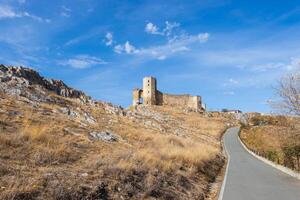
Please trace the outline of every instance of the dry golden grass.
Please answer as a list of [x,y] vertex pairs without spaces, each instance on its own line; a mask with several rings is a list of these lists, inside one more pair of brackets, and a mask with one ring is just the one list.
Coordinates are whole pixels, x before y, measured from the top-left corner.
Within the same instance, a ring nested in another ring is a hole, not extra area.
[[254,124],[258,124],[261,123],[260,120],[263,121],[262,125],[250,126],[244,127],[241,132],[241,138],[247,145],[251,149],[261,155],[271,160],[280,164],[285,165],[289,162],[285,154],[283,149],[288,146],[299,143],[300,136],[299,132],[300,128],[299,118],[276,116],[260,116],[259,118],[255,118]]
[[160,169],[165,170],[169,170],[174,167],[183,166],[191,168],[200,166],[203,162],[213,158],[219,153],[217,149],[209,145],[197,142],[195,142],[188,138],[181,138],[177,136],[171,136],[157,135],[150,139],[148,139],[148,143],[143,145],[143,147],[136,152],[136,156],[139,160],[143,160],[143,164],[147,166],[154,166]]
[[53,142],[50,138],[49,133],[52,128],[51,123],[49,124],[32,124],[31,120],[29,119],[25,119],[23,123],[24,128],[21,129],[21,133],[24,138],[32,142],[37,142],[42,143],[48,145]]
[[[23,102],[19,102],[9,98],[5,98],[0,100],[0,185],[0,199],[16,199],[24,196],[28,199],[34,199],[38,197],[42,199],[79,199],[83,196],[93,199],[90,195],[104,195],[100,191],[109,193],[111,199],[120,199],[120,194],[126,199],[145,199],[149,198],[166,199],[170,198],[177,199],[193,199],[196,195],[204,194],[208,191],[209,185],[222,166],[223,162],[219,137],[226,127],[223,118],[209,118],[196,113],[185,113],[181,111],[163,107],[154,107],[152,111],[166,116],[172,120],[172,124],[161,124],[167,128],[164,133],[140,123],[135,122],[125,116],[119,116],[106,113],[101,107],[93,108],[71,102],[78,108],[90,113],[98,122],[93,125],[83,126],[76,120],[71,119],[61,113],[52,111],[61,107],[61,105],[55,105],[41,104],[36,108]],[[118,142],[112,143],[88,140],[88,132],[109,130],[123,138]],[[172,131],[177,128],[183,129],[186,135],[178,136]],[[9,115],[1,110],[17,111],[19,114]],[[99,182],[104,182],[107,186],[99,189]],[[76,132],[76,136],[65,131],[66,127],[71,132]],[[45,115],[40,111],[47,110],[49,114]],[[160,184],[168,181],[167,185]],[[184,179],[183,183],[177,182]]]

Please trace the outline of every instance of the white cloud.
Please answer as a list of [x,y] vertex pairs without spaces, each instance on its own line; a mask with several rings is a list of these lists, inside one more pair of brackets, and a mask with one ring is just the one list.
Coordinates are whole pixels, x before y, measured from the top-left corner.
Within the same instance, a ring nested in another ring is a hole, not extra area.
[[188,51],[190,49],[188,47],[184,46],[178,46],[180,47],[176,47],[171,50],[173,53],[185,51]]
[[[164,36],[166,40],[165,44],[141,48],[137,48],[133,45],[128,42],[128,41],[124,44],[120,44],[116,43],[114,46],[114,52],[120,54],[124,53],[129,54],[134,54],[143,58],[148,59],[154,59],[163,60],[172,55],[191,50],[190,47],[195,44],[200,43],[204,43],[208,41],[209,37],[209,33],[200,33],[197,35],[190,35],[181,30],[180,34],[175,34],[173,30],[181,25],[176,22],[171,22],[165,21],[165,28],[161,31],[159,31],[159,27],[152,23],[153,22],[148,22],[145,27],[145,32],[152,34],[158,34]],[[113,40],[113,36],[111,33],[107,33],[105,37],[106,45],[111,47],[114,42]]]
[[[162,45],[153,46],[146,48],[137,48],[128,41],[123,45],[122,44],[118,44],[114,46],[114,51],[119,54],[123,53],[130,54],[134,54],[140,56],[145,57],[145,59],[153,59],[163,60],[167,58],[168,57],[181,52],[189,51],[190,49],[188,46],[197,42],[203,43],[207,41],[203,41],[203,39],[199,39],[199,35],[201,35],[202,33],[198,35],[183,35],[176,38]],[[204,32],[203,35],[208,35]]]
[[62,17],[66,17],[66,18],[70,17],[70,14],[69,14],[65,12],[61,12],[60,14]]
[[162,45],[154,46],[146,48],[141,48],[137,54],[143,56],[160,60],[166,59],[166,58],[176,54],[190,50],[189,46],[198,42],[203,43],[205,42],[201,40],[200,41],[198,35],[183,35],[181,36],[176,38],[176,39],[169,41],[166,43]]
[[138,53],[140,51],[134,47],[134,46],[129,43],[129,41],[126,41],[125,45],[124,46],[125,52],[128,54]]
[[12,7],[6,6],[0,6],[0,19],[9,18],[17,18],[28,17],[34,20],[41,22],[46,22],[48,23],[52,21],[49,19],[44,19],[35,15],[33,15],[27,12],[16,12]]
[[145,27],[145,32],[150,33],[148,34],[160,35],[164,36],[169,37],[172,35],[174,29],[180,26],[180,24],[176,22],[170,22],[166,21],[165,24],[165,29],[164,27],[162,31],[159,31],[159,27],[151,22],[148,22]]
[[234,79],[231,78],[227,81],[230,83],[234,84],[238,84],[240,82]]
[[255,65],[251,66],[251,70],[253,71],[260,72],[264,72],[274,70],[278,70],[282,69],[286,71],[291,71],[296,69],[300,69],[300,59],[298,58],[290,58],[290,59],[289,63],[278,62],[262,63],[264,64]]
[[92,56],[86,55],[78,55],[66,60],[59,62],[59,64],[65,66],[69,66],[73,68],[79,69],[83,69],[91,67],[97,65],[107,64],[107,62],[103,61],[104,60]]
[[26,3],[26,0],[18,0],[19,3],[22,4]]
[[78,44],[91,38],[97,37],[102,34],[103,34],[103,30],[102,27],[98,27],[94,29],[92,29],[86,33],[77,37],[74,38],[68,41],[63,45],[68,46],[69,46],[73,45]]
[[137,54],[141,51],[135,47],[136,46],[131,45],[129,41],[126,41],[124,45],[119,44],[114,47],[114,51],[119,54],[123,53],[130,54]]
[[111,32],[107,32],[105,36],[105,42],[106,46],[111,46],[113,43],[113,34]]
[[210,33],[202,33],[198,34],[198,36],[199,42],[204,43],[208,41],[210,35],[208,34]]
[[29,17],[37,21],[41,22],[45,22],[49,23],[52,21],[49,19],[44,19],[40,17],[27,13],[29,12],[24,12],[23,15],[25,17]]
[[64,17],[68,17],[67,18],[71,16],[71,14],[72,10],[69,8],[65,6],[63,6],[61,7],[61,11],[60,15]]
[[231,78],[227,80],[223,83],[223,85],[224,87],[238,85],[240,82],[239,81],[232,78]]
[[159,60],[165,60],[167,57],[165,55],[161,55],[156,58]]
[[163,31],[166,36],[170,36],[172,34],[173,30],[174,29],[180,26],[180,24],[176,22],[169,22],[167,21],[165,22],[166,26]]
[[265,63],[251,66],[251,70],[253,71],[260,72],[265,72],[271,70],[279,69],[281,68],[285,68],[286,66],[286,64],[278,62],[279,63]]
[[22,15],[15,12],[11,7],[7,6],[0,6],[0,19],[3,18],[11,18],[22,17]]
[[235,95],[235,92],[231,91],[227,91],[223,93],[223,94],[227,96],[231,96]]
[[123,47],[123,46],[119,44],[114,47],[114,51],[119,54],[121,54],[122,53],[124,48]]
[[161,33],[160,33],[157,26],[150,22],[146,24],[145,30],[147,33],[154,34],[163,34]]

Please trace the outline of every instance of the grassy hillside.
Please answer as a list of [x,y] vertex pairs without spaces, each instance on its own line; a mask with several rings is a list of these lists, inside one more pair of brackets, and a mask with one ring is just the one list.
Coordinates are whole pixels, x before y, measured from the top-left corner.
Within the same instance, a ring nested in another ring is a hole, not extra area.
[[250,125],[242,128],[241,134],[241,138],[247,145],[251,149],[260,155],[267,158],[272,161],[290,168],[297,171],[300,171],[300,122],[299,118],[294,117],[276,116],[265,116],[255,115],[250,120]]
[[[53,94],[55,102],[48,103],[29,101],[25,98],[16,98],[1,92],[0,99],[0,199],[162,199],[206,199],[211,184],[225,162],[220,147],[220,135],[225,129],[226,120],[221,117],[207,117],[199,113],[187,112],[167,107],[139,107],[124,111],[109,104],[99,102],[88,104]],[[92,137],[91,132],[101,132],[106,131],[114,135],[117,139],[110,141],[100,140]]]

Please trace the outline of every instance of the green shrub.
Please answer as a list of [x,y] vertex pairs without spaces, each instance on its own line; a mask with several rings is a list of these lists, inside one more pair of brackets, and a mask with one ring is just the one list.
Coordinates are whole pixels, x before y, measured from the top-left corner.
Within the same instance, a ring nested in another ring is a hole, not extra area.
[[251,124],[255,125],[253,126],[270,125],[287,126],[289,126],[289,122],[287,117],[283,116],[269,116],[257,115],[259,116],[255,116],[250,119]]
[[284,165],[290,168],[300,170],[300,145],[298,144],[290,144],[283,147],[282,150],[284,154]]
[[273,150],[267,150],[266,154],[266,158],[274,162],[277,162],[278,164],[279,158],[277,151]]

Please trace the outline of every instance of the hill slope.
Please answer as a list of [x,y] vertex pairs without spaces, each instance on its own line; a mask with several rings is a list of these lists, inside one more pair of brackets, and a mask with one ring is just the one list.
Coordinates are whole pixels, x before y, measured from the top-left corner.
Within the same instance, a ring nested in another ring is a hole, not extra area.
[[243,127],[241,133],[241,139],[246,143],[249,148],[258,154],[276,163],[292,169],[299,172],[300,170],[300,132],[299,134],[300,126],[300,122],[299,117],[286,116],[266,115],[267,116],[256,114],[250,118],[250,122],[249,125]]
[[211,184],[222,167],[224,163],[220,145],[220,136],[225,129],[226,119],[219,117],[209,117],[200,113],[186,112],[175,108],[155,106],[148,107],[144,106],[126,109],[111,104],[93,100],[82,92],[69,87],[61,81],[46,79],[31,69],[20,67],[7,67],[1,64],[0,69],[0,199],[204,199],[207,195]]

